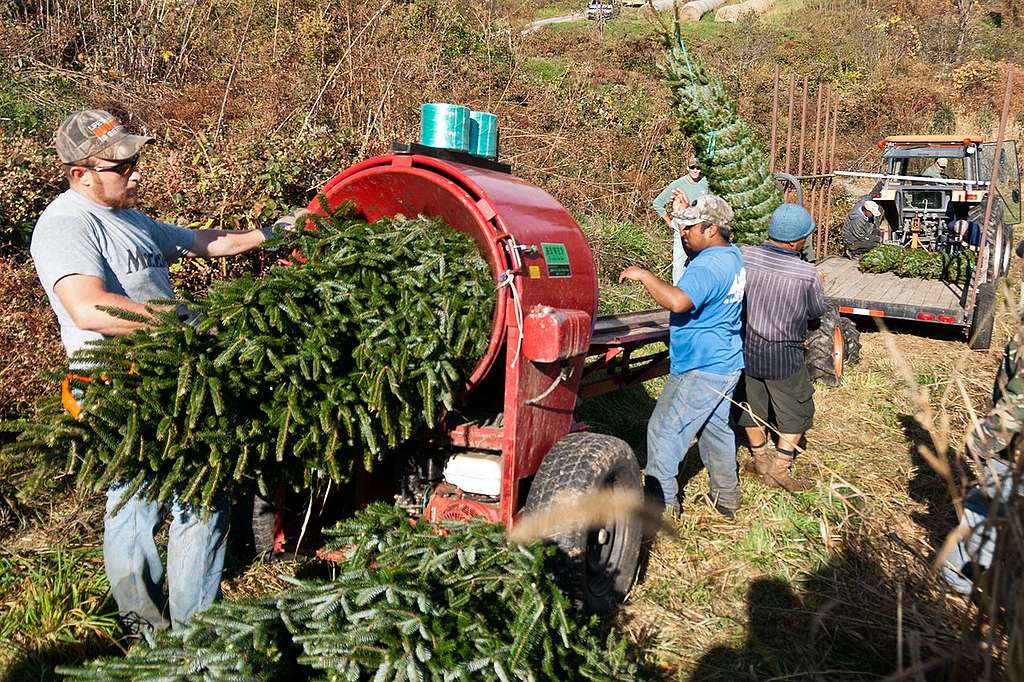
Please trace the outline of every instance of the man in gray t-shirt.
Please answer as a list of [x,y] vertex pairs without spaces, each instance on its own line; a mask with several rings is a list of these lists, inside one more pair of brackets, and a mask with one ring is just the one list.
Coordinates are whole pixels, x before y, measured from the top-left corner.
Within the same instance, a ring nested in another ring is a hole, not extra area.
[[[122,309],[148,317],[147,301],[174,298],[167,265],[183,256],[217,257],[235,255],[256,248],[269,237],[274,227],[250,231],[192,230],[155,221],[134,208],[142,175],[136,168],[142,149],[155,138],[131,134],[107,111],[87,110],[73,113],[62,122],[56,134],[56,151],[64,166],[69,189],[54,200],[40,216],[32,236],[31,254],[42,284],[59,321],[62,340],[70,357],[88,341],[128,334],[145,326],[145,322],[129,321],[103,312],[102,307]],[[176,500],[165,508],[136,494],[114,515],[109,514],[121,501],[126,488],[117,483],[108,490],[104,538],[104,566],[124,624],[133,633],[148,636],[152,631],[183,622],[218,597],[227,524],[226,511],[216,508],[207,515]],[[172,517],[167,550],[168,598],[163,598],[163,566],[152,535],[170,510]],[[298,216],[294,214],[273,226],[290,230]]]

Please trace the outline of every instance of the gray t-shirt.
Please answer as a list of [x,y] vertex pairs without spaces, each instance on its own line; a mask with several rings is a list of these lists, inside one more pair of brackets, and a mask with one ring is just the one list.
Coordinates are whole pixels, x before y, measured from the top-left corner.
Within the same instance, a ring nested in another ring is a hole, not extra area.
[[174,297],[167,265],[185,255],[193,246],[195,236],[193,230],[155,221],[136,209],[115,209],[101,206],[69,189],[56,198],[42,213],[33,231],[30,251],[39,277],[60,325],[61,337],[69,357],[88,341],[102,339],[102,334],[78,328],[54,292],[54,285],[64,277],[75,274],[99,277],[103,280],[107,291],[124,296],[140,303]]

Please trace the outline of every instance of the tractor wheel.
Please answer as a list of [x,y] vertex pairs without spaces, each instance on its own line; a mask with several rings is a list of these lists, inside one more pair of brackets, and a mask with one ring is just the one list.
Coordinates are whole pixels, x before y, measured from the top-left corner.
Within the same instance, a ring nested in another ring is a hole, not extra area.
[[1002,252],[1000,258],[1000,270],[1003,276],[1008,275],[1011,263],[1014,248],[1013,239],[1013,230],[1011,226],[1004,223],[1003,226]]
[[[632,586],[638,565],[643,528],[639,518],[623,514],[610,524],[596,528],[577,526],[553,534],[550,539],[557,547],[554,569],[563,589],[579,609],[602,616],[611,614]],[[610,488],[628,489],[643,494],[639,465],[629,445],[617,437],[587,432],[570,433],[557,442],[546,455],[531,485],[524,511],[535,512],[588,493]]]
[[859,336],[859,330],[852,319],[845,317],[839,317],[839,323],[844,341],[844,365],[849,365],[859,363],[861,348],[861,344]]
[[[1007,240],[1007,227],[1003,222],[1003,205],[1001,199],[996,198],[993,204],[987,238],[987,249],[989,253],[988,273],[987,282],[994,283],[999,277],[1007,275],[1007,269],[1002,268],[1004,261],[1008,268],[1008,257],[1004,258],[1003,250],[1006,246],[1012,249],[1012,228],[1009,232],[1009,240]],[[968,219],[981,225],[984,220],[985,202],[971,207],[968,212]]]
[[968,338],[969,348],[973,350],[987,350],[991,344],[994,320],[995,287],[992,282],[987,282],[979,286],[976,296],[974,312]]
[[820,380],[828,386],[838,386],[841,380],[845,363],[846,344],[838,310],[832,306],[821,318],[818,328],[810,332],[805,342],[806,348],[805,361],[811,381]]

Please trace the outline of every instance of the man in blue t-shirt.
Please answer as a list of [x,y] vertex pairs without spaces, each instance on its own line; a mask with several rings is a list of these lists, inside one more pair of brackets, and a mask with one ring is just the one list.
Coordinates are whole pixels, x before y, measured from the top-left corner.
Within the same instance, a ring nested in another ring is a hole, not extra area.
[[741,252],[729,242],[729,225],[734,213],[722,198],[706,194],[681,212],[673,214],[673,221],[692,260],[675,286],[663,281],[649,271],[631,265],[619,275],[619,282],[628,279],[641,282],[656,303],[670,310],[670,373],[648,425],[648,458],[644,481],[649,498],[672,509],[676,503],[678,469],[694,437],[699,435],[699,452],[709,475],[711,497],[718,512],[731,519],[740,505],[740,491],[737,473],[735,438],[728,422],[732,394],[744,365],[740,329],[745,276]]

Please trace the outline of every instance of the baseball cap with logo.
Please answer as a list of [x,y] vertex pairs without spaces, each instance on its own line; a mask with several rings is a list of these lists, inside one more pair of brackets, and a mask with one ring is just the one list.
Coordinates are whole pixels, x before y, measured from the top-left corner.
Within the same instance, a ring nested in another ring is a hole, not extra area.
[[120,121],[107,111],[95,109],[89,109],[75,112],[66,117],[59,127],[56,134],[55,145],[58,156],[63,163],[70,164],[92,157],[113,161],[121,161],[134,157],[146,144],[156,141],[154,137],[129,134]]
[[702,223],[713,223],[720,226],[728,225],[734,214],[730,206],[720,197],[711,194],[707,194],[700,197],[683,211],[671,214],[673,218],[677,220],[679,225],[687,226]]

